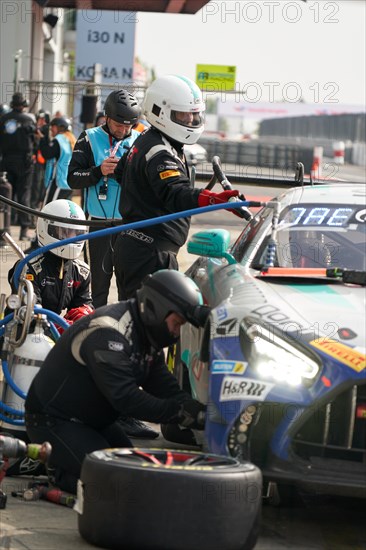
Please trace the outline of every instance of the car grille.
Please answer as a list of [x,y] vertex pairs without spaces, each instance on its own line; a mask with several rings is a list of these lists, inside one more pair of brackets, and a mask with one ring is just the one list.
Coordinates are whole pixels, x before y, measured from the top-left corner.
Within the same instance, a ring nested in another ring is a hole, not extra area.
[[343,460],[366,464],[366,384],[361,385],[355,385],[338,395],[335,399],[321,407],[314,408],[314,412],[302,426],[293,438],[292,447],[295,453],[302,458],[307,459],[315,457]]

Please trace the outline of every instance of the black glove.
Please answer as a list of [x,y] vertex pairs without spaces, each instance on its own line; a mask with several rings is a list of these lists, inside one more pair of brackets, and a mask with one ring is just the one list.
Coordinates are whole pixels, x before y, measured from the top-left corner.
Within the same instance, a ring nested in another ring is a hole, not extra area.
[[182,426],[187,428],[200,429],[204,429],[206,414],[206,406],[196,400],[192,399],[184,402],[181,406],[181,408],[178,414],[178,423]]

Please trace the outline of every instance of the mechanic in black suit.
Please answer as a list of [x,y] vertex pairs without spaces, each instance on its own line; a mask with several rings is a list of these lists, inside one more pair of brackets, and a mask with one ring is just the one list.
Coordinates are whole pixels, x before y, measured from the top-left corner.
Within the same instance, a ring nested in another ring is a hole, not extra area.
[[197,326],[204,325],[209,309],[203,305],[202,295],[194,282],[182,273],[172,270],[161,270],[147,277],[134,298],[99,308],[93,313],[80,319],[63,334],[48,355],[30,387],[25,404],[25,418],[27,433],[32,442],[50,441],[52,448],[50,467],[53,471],[55,485],[74,494],[85,455],[96,450],[112,447],[128,447],[133,446],[117,419],[122,415],[128,415],[138,419],[159,423],[178,423],[184,427],[203,429],[205,407],[180,388],[176,379],[168,370],[165,360],[164,348],[177,342],[180,334],[180,327],[187,321]]
[[[35,120],[28,114],[23,111],[28,105],[28,103],[21,93],[15,93],[10,104],[12,110],[1,117],[0,122],[0,152],[1,162],[0,171],[7,171],[7,177],[13,189],[13,199],[22,205],[30,207],[30,196],[32,183],[33,163],[32,157],[34,149],[36,125]],[[21,228],[19,240],[29,240],[28,229],[31,225],[31,215],[19,211],[18,217]]]

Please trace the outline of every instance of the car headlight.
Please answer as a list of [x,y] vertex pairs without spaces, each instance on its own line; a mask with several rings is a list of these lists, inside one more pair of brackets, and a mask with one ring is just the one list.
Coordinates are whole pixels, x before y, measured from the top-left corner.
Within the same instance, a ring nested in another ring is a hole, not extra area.
[[289,336],[284,334],[277,327],[264,325],[253,318],[246,318],[241,321],[240,340],[242,349],[246,359],[253,368],[265,379],[271,379],[288,384],[292,386],[298,386],[302,384],[311,385],[318,373],[321,365],[317,356],[310,350],[306,349],[299,343]]

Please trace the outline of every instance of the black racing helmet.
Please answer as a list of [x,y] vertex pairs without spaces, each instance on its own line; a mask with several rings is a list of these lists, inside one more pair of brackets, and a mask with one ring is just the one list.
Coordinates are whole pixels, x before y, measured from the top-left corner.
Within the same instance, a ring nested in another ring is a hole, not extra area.
[[13,108],[26,107],[30,106],[28,100],[24,97],[22,93],[18,92],[17,92],[13,94],[12,99],[10,103],[10,107]]
[[131,94],[122,88],[121,90],[111,92],[108,96],[105,103],[104,109],[106,117],[109,117],[116,122],[122,124],[133,125],[137,123],[141,113],[141,109],[136,98]]
[[203,300],[201,292],[193,280],[182,273],[174,270],[164,269],[147,276],[143,281],[142,286],[136,293],[140,315],[150,342],[156,349],[161,349],[176,342],[177,338],[169,332],[165,320],[168,315],[173,312],[180,314],[181,316],[196,327],[203,326],[210,309],[203,305]]

